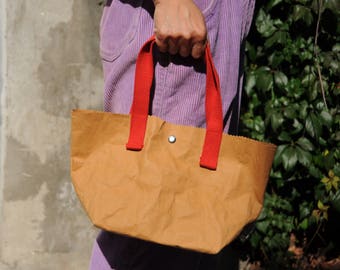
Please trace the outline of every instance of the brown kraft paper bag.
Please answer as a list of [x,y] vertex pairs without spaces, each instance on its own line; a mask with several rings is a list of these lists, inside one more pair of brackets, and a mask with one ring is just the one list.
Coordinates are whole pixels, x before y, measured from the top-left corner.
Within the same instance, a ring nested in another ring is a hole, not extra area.
[[257,218],[263,206],[264,194],[276,148],[274,145],[242,137],[223,134],[222,109],[218,75],[213,65],[209,47],[207,47],[205,59],[207,68],[206,99],[206,111],[207,125],[206,129],[168,123],[155,116],[148,116],[149,98],[153,75],[152,47],[155,41],[152,37],[141,49],[137,61],[133,104],[129,115],[122,115],[105,112],[78,110],[72,111],[71,158],[71,176],[77,194],[83,206],[94,225],[105,230],[162,244],[213,254],[218,253],[222,248],[235,239],[245,226]]

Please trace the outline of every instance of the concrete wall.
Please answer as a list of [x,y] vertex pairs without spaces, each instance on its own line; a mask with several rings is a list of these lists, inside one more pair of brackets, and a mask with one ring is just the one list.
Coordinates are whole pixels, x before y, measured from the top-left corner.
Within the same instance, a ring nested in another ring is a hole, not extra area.
[[0,223],[0,270],[13,269],[40,270],[59,269],[88,269],[91,247],[96,231],[91,225],[80,206],[72,188],[69,175],[69,150],[70,110],[77,107],[96,109],[102,109],[102,74],[100,60],[98,54],[98,31],[101,9],[96,0],[60,0],[56,1],[36,0],[0,0],[1,20],[3,32],[0,46],[2,63],[1,93],[2,97],[1,112],[1,134]]

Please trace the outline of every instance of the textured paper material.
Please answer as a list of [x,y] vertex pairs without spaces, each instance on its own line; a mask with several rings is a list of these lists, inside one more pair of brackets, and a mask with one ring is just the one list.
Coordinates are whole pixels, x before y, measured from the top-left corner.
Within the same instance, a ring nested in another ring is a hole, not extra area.
[[[159,243],[210,253],[216,253],[237,236],[246,224],[256,219],[262,207],[265,189],[276,147],[271,144],[259,142],[245,138],[223,134],[217,170],[208,170],[198,165],[205,134],[205,129],[169,124],[152,115],[148,118],[144,147],[141,151],[128,151],[125,146],[129,133],[130,117],[126,115],[118,115],[110,113],[81,110],[77,110],[72,112],[72,146],[71,155],[72,179],[79,198],[93,223],[103,229]],[[172,135],[176,137],[176,142],[172,144],[168,142],[168,137]]]

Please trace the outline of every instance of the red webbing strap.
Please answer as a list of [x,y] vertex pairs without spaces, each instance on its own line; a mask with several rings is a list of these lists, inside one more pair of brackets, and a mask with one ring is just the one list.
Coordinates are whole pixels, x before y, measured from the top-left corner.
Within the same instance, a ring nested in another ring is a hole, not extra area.
[[220,87],[219,78],[216,70],[213,64],[209,45],[208,45],[205,53],[206,69],[206,99],[205,103],[206,109],[206,132],[205,139],[200,160],[200,166],[203,167],[214,170],[217,168],[218,159],[222,137],[223,127],[222,105],[222,101],[220,91]]
[[128,141],[125,147],[129,150],[140,151],[143,147],[148,115],[150,98],[150,92],[152,85],[154,69],[153,65],[153,61],[152,50],[154,42],[154,38],[152,37],[144,44],[139,53],[136,64],[135,80],[134,89],[134,93],[133,100],[130,113],[131,117],[130,124],[130,133]]
[[[152,49],[154,42],[154,37],[151,37],[143,46],[137,58],[135,78],[134,95],[131,110],[130,135],[126,147],[129,150],[142,150],[146,129],[150,98],[150,91],[152,84],[154,70],[153,63]],[[200,161],[200,166],[210,169],[215,170],[217,166],[218,159],[223,129],[222,104],[220,90],[219,77],[213,64],[209,46],[208,45],[205,53],[206,71],[206,99],[205,103],[207,128],[206,126],[206,134],[201,156]]]

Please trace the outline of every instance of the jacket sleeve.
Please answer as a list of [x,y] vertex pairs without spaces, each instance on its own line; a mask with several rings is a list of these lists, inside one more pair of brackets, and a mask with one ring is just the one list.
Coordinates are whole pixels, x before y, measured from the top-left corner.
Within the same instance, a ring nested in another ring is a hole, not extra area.
[[242,37],[244,40],[247,36],[249,32],[251,24],[252,24],[253,17],[255,4],[255,0],[242,0],[242,4],[243,4],[242,8],[243,14],[242,33]]

